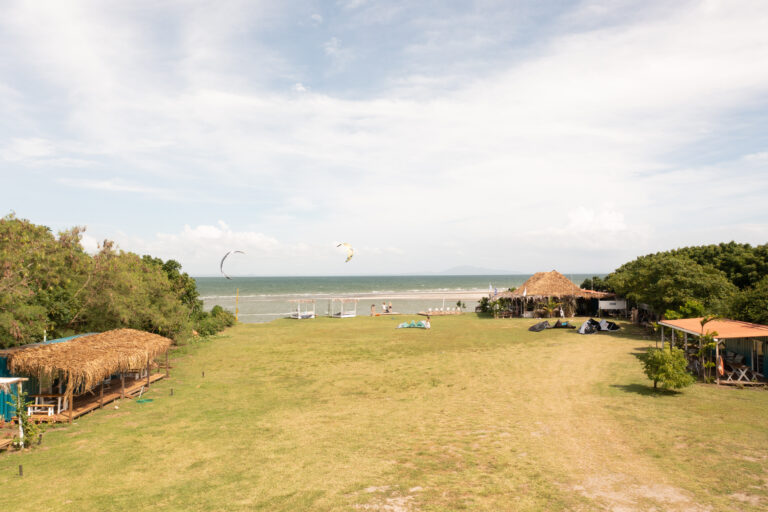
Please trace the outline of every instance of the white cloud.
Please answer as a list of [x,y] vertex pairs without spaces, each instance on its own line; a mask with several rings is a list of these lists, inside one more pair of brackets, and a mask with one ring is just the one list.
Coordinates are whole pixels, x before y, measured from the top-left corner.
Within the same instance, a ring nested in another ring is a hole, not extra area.
[[[476,258],[494,257],[483,266],[535,270],[550,256],[534,234],[558,236],[572,251],[578,234],[616,235],[592,238],[588,254],[567,252],[574,268],[610,268],[666,239],[677,245],[700,241],[699,230],[714,221],[751,241],[762,233],[757,217],[768,215],[760,191],[766,188],[763,150],[715,163],[699,164],[689,150],[699,144],[715,146],[730,124],[722,121],[742,110],[759,108],[768,88],[768,67],[754,64],[768,61],[767,3],[749,2],[652,7],[636,16],[621,16],[592,2],[562,23],[569,28],[537,42],[535,51],[496,61],[494,69],[481,68],[469,79],[444,60],[418,74],[390,76],[391,89],[336,95],[290,66],[277,50],[259,44],[239,46],[235,34],[257,29],[272,14],[268,5],[227,4],[223,9],[192,8],[178,18],[179,46],[155,46],[142,25],[105,10],[15,4],[3,19],[5,48],[24,48],[38,79],[61,95],[67,139],[44,129],[45,121],[13,110],[35,136],[18,136],[1,150],[4,160],[62,158],[86,162],[105,170],[100,179],[83,179],[79,173],[61,177],[63,185],[110,193],[140,194],[153,199],[177,198],[180,204],[201,194],[232,203],[235,195],[259,208],[234,229],[205,225],[140,243],[201,264],[207,249],[193,242],[209,235],[219,251],[245,241],[262,251],[275,273],[291,271],[275,254],[283,247],[323,253],[326,243],[342,234],[372,256],[355,262],[360,271],[407,271],[475,263]],[[358,56],[341,41],[356,41],[340,31],[321,46],[334,72],[350,71]],[[439,37],[404,47],[404,53],[424,56],[443,49]],[[481,48],[495,46],[481,35],[455,41],[457,48],[465,43],[482,60]],[[407,259],[383,248],[407,246]],[[343,3],[349,10],[363,6],[361,1]],[[701,205],[702,196],[715,202]]]
[[0,158],[10,162],[37,161],[45,157],[51,156],[55,152],[54,144],[45,139],[37,138],[12,138],[10,142],[0,149]]
[[310,17],[310,18],[315,25],[319,25],[323,23],[323,16],[318,13],[313,13]]
[[170,200],[179,200],[180,196],[176,192],[172,190],[142,185],[128,182],[118,179],[77,179],[61,178],[56,181],[67,186],[92,190],[109,192],[134,193]]

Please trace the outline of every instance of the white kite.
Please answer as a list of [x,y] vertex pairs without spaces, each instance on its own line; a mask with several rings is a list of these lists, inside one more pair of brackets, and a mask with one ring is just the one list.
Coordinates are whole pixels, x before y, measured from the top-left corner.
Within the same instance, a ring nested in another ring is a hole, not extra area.
[[354,254],[354,250],[350,244],[348,243],[341,243],[336,246],[339,247],[343,247],[346,249],[347,255],[345,262],[349,262],[352,258]]
[[222,274],[226,279],[230,279],[231,281],[231,277],[226,274],[223,269],[223,266],[225,261],[229,255],[234,253],[245,254],[243,251],[237,250],[233,250],[235,251],[230,251],[225,254],[220,263],[220,270]]

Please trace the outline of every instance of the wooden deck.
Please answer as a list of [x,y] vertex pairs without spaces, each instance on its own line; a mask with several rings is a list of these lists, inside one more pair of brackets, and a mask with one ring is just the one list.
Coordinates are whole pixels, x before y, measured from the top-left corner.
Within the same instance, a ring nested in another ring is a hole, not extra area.
[[[100,395],[98,387],[83,395],[74,398],[74,406],[72,412],[72,419],[75,419],[116,400],[121,399],[122,395],[121,384],[119,379],[113,379],[110,385],[104,386],[103,392],[103,396]],[[147,377],[137,379],[125,378],[125,398],[132,398],[136,396],[141,392],[141,387],[145,388],[145,393],[152,388],[147,388]],[[49,415],[43,414],[34,414],[29,417],[37,422],[68,422],[70,419],[70,414],[68,410],[58,414]],[[166,377],[164,372],[159,372],[149,375],[150,384]]]

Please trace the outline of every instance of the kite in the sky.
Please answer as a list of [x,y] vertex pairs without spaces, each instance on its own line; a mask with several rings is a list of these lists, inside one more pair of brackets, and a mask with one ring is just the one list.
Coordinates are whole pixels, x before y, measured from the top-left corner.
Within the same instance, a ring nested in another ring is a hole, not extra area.
[[348,243],[341,243],[336,246],[338,247],[342,247],[342,246],[346,249],[347,253],[347,257],[346,258],[345,263],[350,261],[352,258],[354,254],[354,250],[350,244]]
[[220,266],[220,270],[223,276],[227,279],[232,279],[224,272],[223,267],[225,261],[230,254],[236,253],[245,254],[243,251],[237,250],[233,250],[235,251],[230,251],[225,254],[221,261]]

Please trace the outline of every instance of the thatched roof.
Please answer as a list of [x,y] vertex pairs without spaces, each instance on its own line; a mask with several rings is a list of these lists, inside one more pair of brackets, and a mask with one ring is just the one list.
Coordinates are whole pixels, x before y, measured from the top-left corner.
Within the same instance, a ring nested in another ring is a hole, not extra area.
[[62,343],[35,346],[8,354],[8,370],[13,374],[48,378],[62,377],[67,380],[68,390],[84,385],[85,389],[90,389],[100,381],[113,374],[146,367],[151,360],[168,350],[172,343],[170,339],[158,335],[132,329],[119,329],[97,334],[84,336]]
[[599,298],[603,295],[599,292],[583,290],[563,275],[553,269],[551,272],[539,272],[535,274],[512,292],[505,292],[499,295],[499,297],[512,298],[521,298],[525,292],[526,297],[538,298],[545,297],[550,297],[557,298],[569,296],[580,297]]

